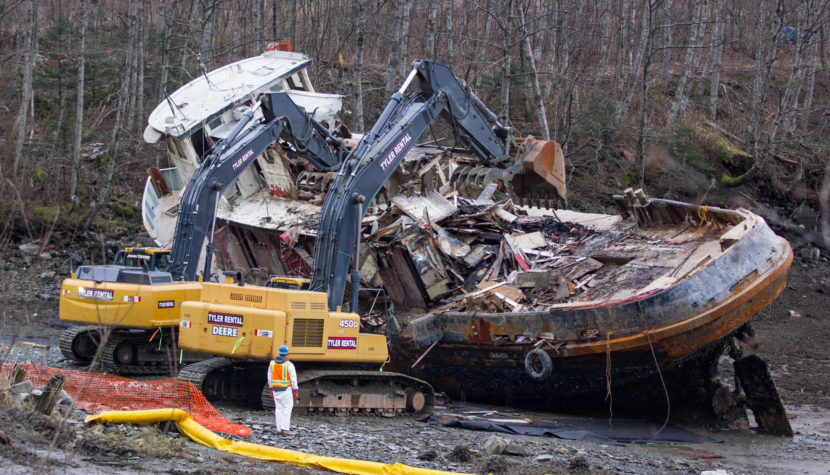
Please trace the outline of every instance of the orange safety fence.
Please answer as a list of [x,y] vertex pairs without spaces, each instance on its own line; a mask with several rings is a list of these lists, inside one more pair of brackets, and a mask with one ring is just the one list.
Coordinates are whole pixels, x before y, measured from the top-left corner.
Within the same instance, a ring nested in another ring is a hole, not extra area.
[[[64,390],[75,400],[75,407],[93,413],[108,410],[139,410],[165,408],[176,408],[190,413],[195,421],[213,431],[242,436],[248,436],[252,430],[244,424],[235,424],[220,414],[207,400],[201,392],[188,379],[172,378],[150,381],[140,381],[112,375],[48,367],[43,365],[18,363],[26,372],[26,377],[35,387],[44,386],[51,376],[58,374],[65,376]],[[4,376],[10,373],[16,363],[3,363],[1,372]]]

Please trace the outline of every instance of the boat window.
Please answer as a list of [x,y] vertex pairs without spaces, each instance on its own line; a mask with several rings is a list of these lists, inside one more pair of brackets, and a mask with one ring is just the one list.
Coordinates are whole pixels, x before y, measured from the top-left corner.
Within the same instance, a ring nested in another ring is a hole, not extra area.
[[272,92],[278,92],[283,90],[284,88],[282,81],[278,81],[270,86],[269,91]]
[[223,122],[221,115],[210,122],[208,125],[211,130],[215,129],[221,126]]
[[296,73],[286,79],[290,88],[294,90],[300,90],[304,91],[306,88],[301,79],[299,74]]
[[205,134],[204,128],[198,128],[191,136],[191,141],[199,158],[200,163],[204,155],[209,151],[213,144],[212,139]]
[[184,149],[184,144],[178,139],[174,137],[168,136],[166,139],[168,152],[175,157],[183,160],[187,160],[187,155]]

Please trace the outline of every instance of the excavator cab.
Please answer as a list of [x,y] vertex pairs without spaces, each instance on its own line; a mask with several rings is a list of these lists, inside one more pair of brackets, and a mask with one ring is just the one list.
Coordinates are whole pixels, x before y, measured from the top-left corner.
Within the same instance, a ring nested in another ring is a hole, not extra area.
[[138,267],[150,271],[165,271],[170,262],[170,257],[171,251],[168,249],[153,247],[146,247],[137,246],[126,248],[117,252],[113,265],[132,267]]
[[265,285],[266,287],[296,290],[308,290],[310,279],[306,278],[289,276],[271,276]]

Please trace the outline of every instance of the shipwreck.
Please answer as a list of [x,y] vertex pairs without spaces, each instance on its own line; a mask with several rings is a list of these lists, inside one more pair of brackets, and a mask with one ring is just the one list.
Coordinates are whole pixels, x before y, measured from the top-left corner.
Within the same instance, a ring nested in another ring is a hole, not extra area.
[[[793,254],[786,240],[774,234],[762,218],[744,209],[730,210],[646,197],[639,189],[614,198],[619,215],[523,209],[508,202],[468,201],[432,224],[432,230],[404,232],[380,246],[396,277],[383,280],[402,306],[424,307],[428,314],[413,313],[393,340],[394,367],[425,379],[452,398],[549,409],[594,411],[610,407],[616,412],[664,414],[671,409],[695,407],[724,412],[712,399],[724,389],[715,379],[719,359],[726,350],[735,360],[737,379],[762,428],[777,433],[792,434],[765,364],[750,353],[753,345],[750,319],[783,291]],[[434,261],[420,256],[439,256]]]
[[[534,151],[544,162],[522,162],[527,173],[515,173],[508,182],[476,162],[463,147],[445,145],[434,133],[430,140],[411,149],[362,219],[360,258],[362,327],[389,335],[392,369],[424,379],[451,398],[544,409],[666,413],[681,407],[706,407],[723,414],[723,404],[713,404],[726,391],[715,379],[719,360],[726,351],[734,359],[739,388],[727,400],[745,399],[766,431],[791,434],[784,410],[765,364],[752,354],[751,318],[782,292],[793,253],[785,240],[774,234],[762,218],[744,209],[731,210],[647,197],[640,189],[613,197],[618,214],[583,213],[560,208],[566,203],[564,158],[557,143],[509,139],[518,154],[543,145],[550,149]],[[273,51],[206,73],[169,96],[151,115],[144,139],[152,143],[164,141],[172,168],[149,170],[141,214],[150,236],[162,247],[172,242],[181,191],[209,148],[232,129],[260,92],[286,90],[297,103],[349,143],[360,140],[336,121],[343,103],[340,96],[315,92],[305,71],[311,60],[298,53]],[[335,174],[312,169],[287,142],[264,151],[217,205],[215,269],[246,269],[245,282],[264,282],[271,275],[309,276],[321,201]]]

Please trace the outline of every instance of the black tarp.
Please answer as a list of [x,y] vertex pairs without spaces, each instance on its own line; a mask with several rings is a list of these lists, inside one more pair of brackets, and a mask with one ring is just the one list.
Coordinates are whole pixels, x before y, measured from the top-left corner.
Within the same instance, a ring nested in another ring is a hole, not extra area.
[[627,420],[614,420],[609,426],[609,421],[586,418],[561,418],[551,421],[536,421],[524,422],[504,421],[505,415],[491,417],[485,416],[471,416],[456,414],[440,414],[429,419],[430,423],[475,430],[534,436],[550,436],[570,440],[580,440],[617,445],[630,442],[641,443],[689,443],[716,442],[710,438],[679,427],[669,425],[660,430],[661,425],[645,421]]

